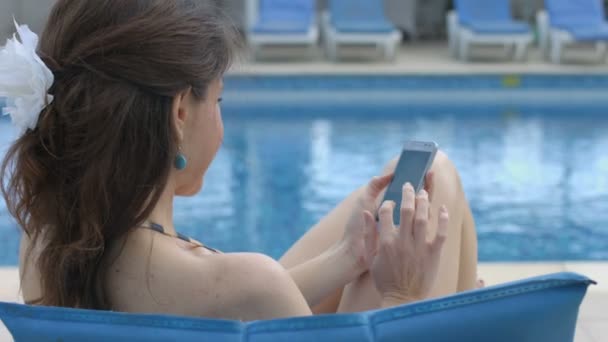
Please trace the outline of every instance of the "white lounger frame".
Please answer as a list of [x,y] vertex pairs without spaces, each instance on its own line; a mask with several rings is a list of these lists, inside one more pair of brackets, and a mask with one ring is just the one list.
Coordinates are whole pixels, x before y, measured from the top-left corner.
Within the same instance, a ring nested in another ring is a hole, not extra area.
[[375,45],[378,50],[382,52],[385,59],[391,62],[395,58],[397,48],[403,36],[399,30],[395,30],[389,33],[342,33],[335,30],[330,21],[330,13],[326,11],[322,15],[322,24],[324,40],[327,53],[329,58],[334,61],[338,61],[338,49],[341,44],[358,45]]
[[249,38],[249,43],[254,59],[256,58],[260,50],[265,46],[303,46],[307,49],[307,53],[312,56],[316,53],[317,43],[319,39],[319,31],[318,27],[311,27],[306,34],[260,34],[251,32]]

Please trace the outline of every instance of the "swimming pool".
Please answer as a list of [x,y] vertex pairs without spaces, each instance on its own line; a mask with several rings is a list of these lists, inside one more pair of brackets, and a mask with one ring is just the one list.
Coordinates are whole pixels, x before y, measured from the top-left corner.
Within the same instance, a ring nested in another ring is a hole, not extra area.
[[[194,198],[178,199],[175,210],[176,224],[180,231],[224,251],[258,251],[278,257],[310,227],[350,192],[376,174],[389,159],[398,154],[405,139],[428,139],[437,141],[458,167],[478,225],[480,259],[485,261],[586,260],[608,260],[608,119],[604,114],[608,108],[608,76],[516,76],[486,75],[482,76],[391,77],[387,76],[292,76],[240,76],[227,79],[224,99],[225,143],[206,178],[204,191]],[[16,265],[18,232],[7,216],[5,204],[0,201],[0,265]],[[0,147],[4,149],[10,140],[9,120],[0,120]]]

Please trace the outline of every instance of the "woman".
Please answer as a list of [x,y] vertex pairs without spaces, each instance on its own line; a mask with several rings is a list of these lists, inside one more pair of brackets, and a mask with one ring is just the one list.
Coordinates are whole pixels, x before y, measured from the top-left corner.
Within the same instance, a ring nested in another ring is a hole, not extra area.
[[[394,162],[388,165],[384,176],[377,177],[351,195],[296,243],[279,262],[263,255],[243,253],[225,254],[176,233],[172,218],[174,196],[192,196],[202,189],[204,175],[224,138],[220,110],[223,75],[230,64],[237,41],[235,31],[209,7],[192,0],[59,0],[53,9],[37,50],[30,33],[20,28],[24,52],[30,45],[29,68],[14,68],[15,72],[33,72],[44,90],[37,101],[20,101],[11,114],[23,133],[10,148],[2,166],[3,194],[9,209],[25,232],[21,246],[20,268],[24,300],[33,304],[250,320],[386,307],[474,288],[476,268],[476,241],[473,221],[455,169],[443,153],[438,155],[427,180],[428,188],[416,196],[411,185],[404,186],[401,226],[396,230],[391,219],[395,203],[383,203],[380,208],[378,230],[374,218],[384,188],[389,184]],[[11,96],[28,100],[15,86]]]

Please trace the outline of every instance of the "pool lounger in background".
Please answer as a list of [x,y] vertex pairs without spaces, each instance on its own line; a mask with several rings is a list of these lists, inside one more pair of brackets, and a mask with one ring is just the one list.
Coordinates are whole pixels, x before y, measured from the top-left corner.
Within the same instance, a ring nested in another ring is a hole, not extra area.
[[449,47],[453,57],[467,62],[471,54],[471,48],[473,44],[503,45],[506,52],[510,52],[512,47],[515,46],[515,60],[525,60],[529,47],[533,41],[533,32],[527,23],[516,21],[512,18],[510,0],[455,0],[455,11],[448,13],[447,18]]
[[603,63],[606,56],[608,37],[608,24],[604,16],[604,6],[602,1],[598,0],[545,0],[547,11],[540,11],[537,16],[537,21],[539,29],[539,37],[541,48],[545,57],[549,57],[552,62],[557,64],[561,63],[564,49],[566,45],[578,42],[585,42],[594,43],[598,60]]
[[387,18],[384,12],[383,2],[375,0],[329,0],[328,11],[323,14],[322,19],[323,37],[327,53],[330,59],[335,61],[339,58],[339,45],[374,45],[378,50],[383,52],[384,57],[388,60],[393,60],[396,55],[397,49],[402,37],[401,33]]
[[579,307],[592,280],[583,276],[571,273],[558,273],[458,294],[447,297],[386,309],[354,314],[341,314],[251,322],[227,321],[155,315],[132,314],[60,308],[27,306],[19,304],[0,303],[0,317],[17,342],[26,341],[54,342],[91,341],[206,341],[262,342],[269,341],[309,342],[364,341],[501,341],[568,342],[573,341]]
[[316,4],[315,0],[258,0],[257,15],[257,20],[249,32],[248,38],[250,47],[255,58],[262,47],[266,45],[283,46],[305,46],[311,55],[315,51],[319,37],[319,32],[316,14]]

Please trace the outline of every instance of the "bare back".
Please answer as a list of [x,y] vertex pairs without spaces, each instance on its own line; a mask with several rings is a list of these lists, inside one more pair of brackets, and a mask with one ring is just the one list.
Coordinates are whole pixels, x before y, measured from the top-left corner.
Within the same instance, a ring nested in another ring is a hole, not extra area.
[[[108,267],[104,287],[112,306],[112,310],[135,313],[156,313],[215,318],[246,320],[310,314],[305,300],[283,267],[271,258],[262,255],[245,253],[217,254],[181,240],[144,230],[135,230],[123,241],[118,242],[109,249],[104,260],[104,267]],[[26,261],[24,252],[29,245],[28,238],[23,238],[21,248],[21,258],[22,284],[23,295],[26,303],[41,297],[40,275],[33,263],[37,254],[35,248],[30,258]],[[278,309],[269,298],[283,298]]]

